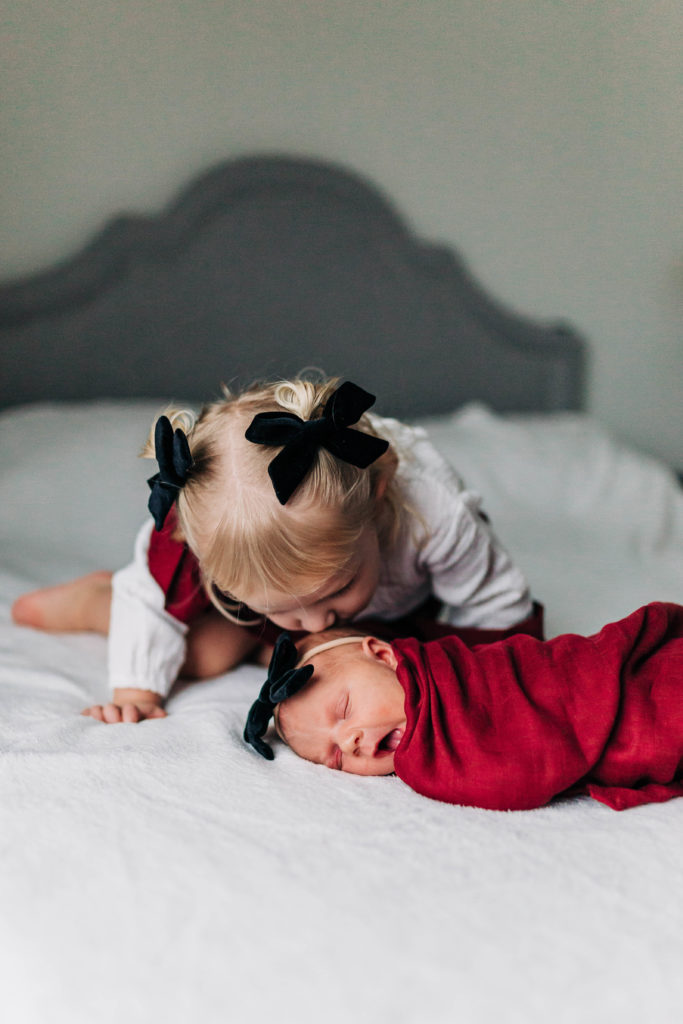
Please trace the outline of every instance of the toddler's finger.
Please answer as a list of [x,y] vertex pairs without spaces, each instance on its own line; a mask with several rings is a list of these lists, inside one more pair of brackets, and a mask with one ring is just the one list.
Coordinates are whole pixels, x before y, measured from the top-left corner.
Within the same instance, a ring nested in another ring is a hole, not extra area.
[[121,722],[121,711],[120,707],[112,703],[108,703],[102,708],[103,716],[103,721],[109,724],[115,724]]
[[83,710],[81,713],[84,716],[88,716],[100,721],[104,721],[103,714],[103,710],[101,705],[94,705]]
[[126,703],[121,707],[122,721],[126,723],[136,723],[140,721],[141,716],[138,707],[132,703]]
[[156,707],[148,713],[147,718],[159,718],[167,716],[167,712],[162,708],[160,707]]

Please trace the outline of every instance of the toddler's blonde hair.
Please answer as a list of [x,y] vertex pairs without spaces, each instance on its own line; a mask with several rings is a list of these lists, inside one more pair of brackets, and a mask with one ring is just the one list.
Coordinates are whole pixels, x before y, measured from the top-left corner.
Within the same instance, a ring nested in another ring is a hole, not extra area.
[[[304,596],[345,570],[352,562],[361,533],[370,522],[377,526],[381,551],[385,552],[396,540],[405,508],[393,477],[398,459],[391,448],[365,471],[342,461],[320,447],[311,469],[286,506],[278,503],[266,468],[280,449],[246,441],[245,432],[256,413],[279,411],[294,413],[304,421],[321,417],[326,402],[341,381],[337,378],[299,376],[293,380],[254,385],[237,394],[224,387],[222,399],[205,406],[198,417],[188,410],[169,408],[162,413],[186,433],[194,464],[188,480],[178,495],[177,508],[179,532],[197,557],[207,593],[220,612],[234,620],[241,598],[255,590],[266,595],[272,590]],[[365,413],[353,428],[378,436]],[[142,456],[154,457],[154,426]]]

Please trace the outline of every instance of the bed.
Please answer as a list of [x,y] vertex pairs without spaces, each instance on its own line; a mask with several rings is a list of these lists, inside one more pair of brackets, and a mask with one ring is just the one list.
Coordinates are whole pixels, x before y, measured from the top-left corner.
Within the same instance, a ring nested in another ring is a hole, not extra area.
[[240,732],[264,671],[251,664],[207,682],[175,689],[166,720],[106,727],[78,713],[106,696],[105,639],[92,635],[42,634],[11,624],[10,602],[28,588],[126,562],[146,505],[149,465],[134,457],[154,415],[170,398],[200,403],[227,383],[315,366],[348,376],[379,395],[377,411],[420,421],[474,489],[545,604],[547,635],[569,630],[591,632],[651,599],[683,600],[683,495],[669,468],[621,444],[583,411],[588,346],[566,323],[540,324],[505,308],[484,292],[455,252],[419,241],[378,188],[345,169],[314,161],[274,156],[240,160],[211,169],[157,216],[118,218],[74,258],[51,270],[0,287],[0,815],[0,953],[3,1017],[14,1024],[265,1021],[507,1022],[678,1021],[683,1000],[683,800],[616,813],[586,798],[563,799],[534,812],[497,813],[430,802],[392,778],[358,778],[307,764],[280,746],[273,764],[245,749]]

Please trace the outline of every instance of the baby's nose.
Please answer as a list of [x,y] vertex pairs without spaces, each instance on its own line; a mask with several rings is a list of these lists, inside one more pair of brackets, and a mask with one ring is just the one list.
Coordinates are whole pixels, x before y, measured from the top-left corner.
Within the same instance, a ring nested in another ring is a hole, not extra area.
[[348,754],[352,754],[361,747],[363,739],[363,729],[355,728],[349,728],[345,730],[345,734],[343,735],[339,744],[343,753]]

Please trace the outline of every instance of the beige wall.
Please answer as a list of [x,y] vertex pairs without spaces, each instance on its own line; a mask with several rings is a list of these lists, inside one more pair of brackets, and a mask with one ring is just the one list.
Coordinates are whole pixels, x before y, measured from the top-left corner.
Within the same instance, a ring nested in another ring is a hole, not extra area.
[[3,275],[22,275],[70,253],[98,228],[106,216],[121,209],[151,211],[166,203],[191,175],[213,161],[256,151],[294,152],[341,160],[383,185],[421,234],[455,244],[492,293],[522,311],[543,317],[568,317],[592,339],[591,409],[622,436],[683,466],[681,180],[681,52],[683,5],[673,0],[149,0],[0,0],[7,35],[0,64],[0,232]]

